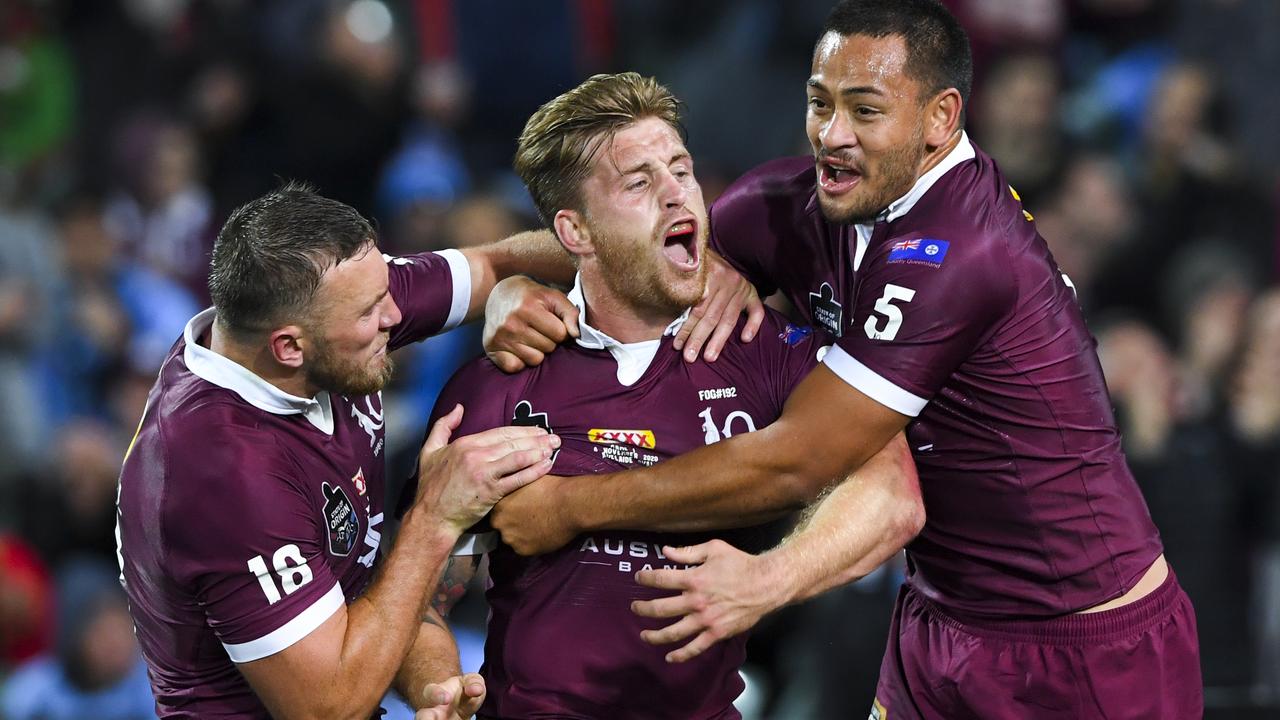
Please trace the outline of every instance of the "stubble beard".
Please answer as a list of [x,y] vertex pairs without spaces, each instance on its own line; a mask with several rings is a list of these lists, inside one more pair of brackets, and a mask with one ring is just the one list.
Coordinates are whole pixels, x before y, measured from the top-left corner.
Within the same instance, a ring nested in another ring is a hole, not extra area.
[[328,343],[319,343],[315,355],[308,364],[306,372],[309,384],[335,394],[351,397],[370,395],[380,392],[387,384],[392,376],[394,363],[388,354],[384,354],[374,359],[381,359],[380,367],[361,366],[351,359],[333,352]]
[[[877,173],[879,186],[873,194],[847,207],[840,206],[837,201],[818,193],[819,206],[825,219],[835,224],[859,224],[872,222],[893,202],[907,193],[917,180],[917,173],[924,155],[923,144],[923,127],[919,127],[910,141],[886,151],[878,165]],[[863,176],[864,183],[868,177]]]
[[705,260],[706,246],[703,242],[699,248],[700,263],[695,278],[681,278],[676,282],[669,282],[665,258],[654,255],[650,247],[615,241],[605,235],[595,245],[603,280],[617,296],[640,310],[674,318],[686,309],[700,301],[704,292],[707,266]]

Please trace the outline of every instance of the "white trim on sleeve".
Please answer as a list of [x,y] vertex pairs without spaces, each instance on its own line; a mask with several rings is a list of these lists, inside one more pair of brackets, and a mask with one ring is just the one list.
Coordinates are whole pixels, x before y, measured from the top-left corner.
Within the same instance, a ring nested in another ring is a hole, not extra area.
[[450,555],[458,556],[481,555],[495,550],[499,543],[499,533],[495,531],[462,535],[453,548]]
[[869,368],[843,350],[839,345],[835,345],[826,354],[822,362],[848,384],[890,409],[911,417],[917,417],[929,401],[901,388]]
[[224,648],[232,661],[238,663],[248,662],[272,655],[286,649],[305,637],[331,617],[345,602],[344,594],[339,584],[335,582],[333,588],[323,596],[284,625],[272,632],[255,640],[234,644],[223,643]]
[[439,332],[448,331],[458,326],[465,318],[470,305],[472,292],[471,273],[469,261],[465,255],[456,249],[447,249],[434,252],[447,261],[451,273],[453,293],[450,311],[446,322]]

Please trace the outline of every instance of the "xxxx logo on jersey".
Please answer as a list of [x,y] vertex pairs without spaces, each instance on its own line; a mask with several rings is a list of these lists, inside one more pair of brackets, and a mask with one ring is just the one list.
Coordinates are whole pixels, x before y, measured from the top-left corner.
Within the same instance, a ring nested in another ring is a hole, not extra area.
[[625,444],[647,449],[654,449],[656,445],[656,439],[652,430],[608,429],[601,429],[593,428],[588,431],[589,442],[607,444],[612,443]]

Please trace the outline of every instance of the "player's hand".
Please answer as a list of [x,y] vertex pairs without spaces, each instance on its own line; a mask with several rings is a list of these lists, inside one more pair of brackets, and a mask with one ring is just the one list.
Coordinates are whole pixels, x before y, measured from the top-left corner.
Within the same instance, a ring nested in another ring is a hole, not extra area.
[[748,554],[719,539],[683,548],[664,547],[663,552],[669,562],[698,565],[692,568],[680,570],[668,569],[642,570],[637,573],[637,582],[648,587],[679,591],[679,595],[632,603],[631,610],[640,616],[654,618],[681,618],[676,622],[658,630],[642,630],[641,639],[653,645],[671,644],[693,637],[691,641],[665,655],[667,662],[684,662],[697,656],[716,643],[751,629],[763,616],[783,605],[776,595],[780,584],[772,581],[768,567],[770,557]]
[[513,276],[496,284],[486,303],[483,344],[489,359],[502,370],[509,373],[540,364],[548,353],[569,337],[579,337],[579,311],[563,293],[522,276]]
[[754,286],[717,254],[707,249],[705,259],[708,265],[706,289],[702,300],[693,307],[688,318],[674,338],[673,347],[677,350],[683,349],[684,360],[694,362],[701,350],[706,361],[715,361],[734,329],[740,314],[745,310],[749,316],[739,338],[744,342],[751,342],[764,319],[764,306]]
[[495,506],[490,517],[490,523],[500,534],[503,541],[522,556],[540,555],[563,547],[579,534],[579,530],[571,521],[555,490],[560,479],[554,476],[548,476],[536,483],[532,483],[505,497]]
[[493,505],[504,496],[543,476],[552,466],[551,458],[561,439],[537,427],[500,427],[450,441],[451,434],[459,425],[463,416],[462,406],[458,405],[432,427],[419,458],[419,487],[415,502],[437,516],[446,526],[460,534],[489,512]]
[[418,710],[415,715],[415,720],[466,720],[472,717],[480,708],[485,698],[487,690],[483,679],[479,674],[469,673],[464,675],[452,677],[440,683],[431,684],[424,688],[424,696],[434,705]]

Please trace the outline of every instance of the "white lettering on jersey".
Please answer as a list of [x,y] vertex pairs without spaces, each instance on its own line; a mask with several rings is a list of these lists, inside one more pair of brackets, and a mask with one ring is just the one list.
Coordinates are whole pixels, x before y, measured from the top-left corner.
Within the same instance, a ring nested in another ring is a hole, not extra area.
[[[313,580],[312,572],[296,544],[287,544],[274,551],[273,560],[275,574],[279,576],[281,589],[284,595],[290,595]],[[276,587],[275,580],[270,572],[262,555],[258,555],[247,561],[248,570],[254,574],[269,603],[273,605],[282,599],[282,594]]]
[[368,552],[358,558],[358,562],[368,568],[372,568],[374,562],[376,558],[380,545],[381,536],[380,531],[375,529],[384,520],[384,514],[381,512],[369,518],[367,531],[364,540],[365,545],[370,548]]
[[883,289],[883,296],[876,301],[874,310],[886,318],[885,328],[879,329],[876,314],[869,315],[864,326],[864,331],[869,339],[878,340],[894,340],[903,321],[902,309],[892,303],[897,300],[909,303],[914,297],[916,290],[888,283]]
[[378,392],[379,408],[374,408],[371,395],[364,398],[368,415],[359,410],[353,401],[351,408],[351,413],[365,432],[369,435],[371,447],[375,448],[375,457],[379,454],[381,447],[377,433],[383,429],[384,425],[383,413],[381,409],[381,392]]
[[732,386],[731,387],[702,390],[698,391],[699,401],[704,401],[733,398],[737,397],[737,388]]
[[739,410],[729,413],[722,426],[717,427],[710,408],[708,407],[698,414],[704,421],[702,427],[704,434],[704,444],[709,445],[734,435],[733,427],[735,420],[741,420],[746,432],[752,432],[756,430],[753,418],[746,412]]

